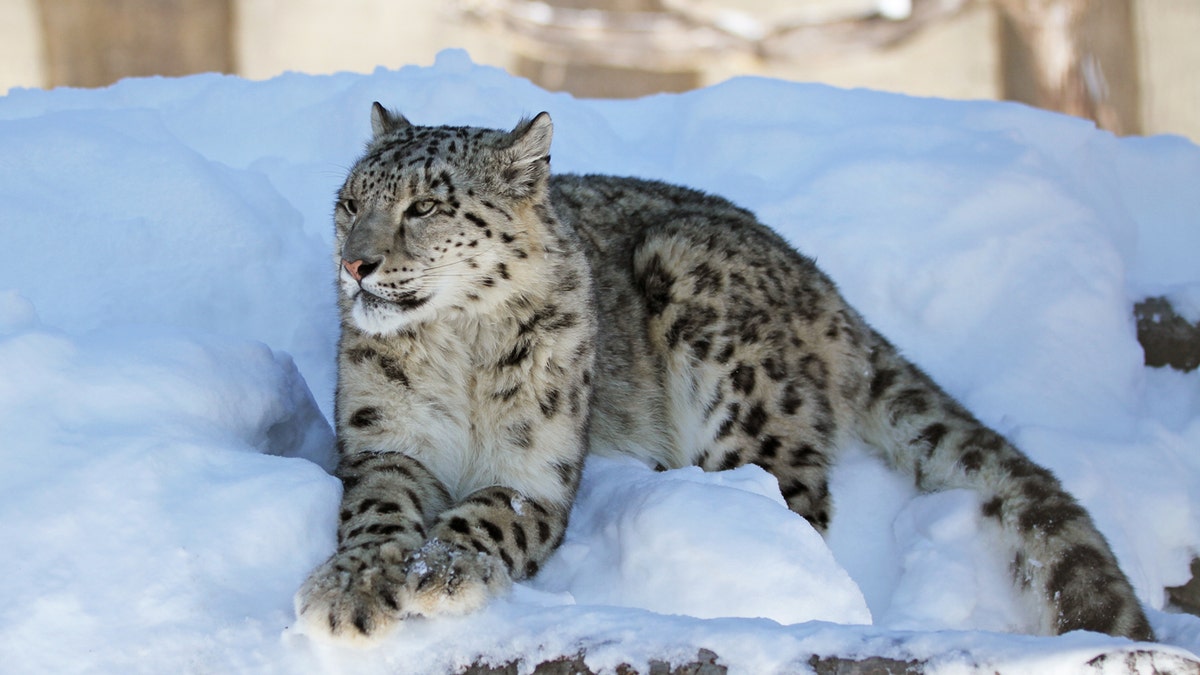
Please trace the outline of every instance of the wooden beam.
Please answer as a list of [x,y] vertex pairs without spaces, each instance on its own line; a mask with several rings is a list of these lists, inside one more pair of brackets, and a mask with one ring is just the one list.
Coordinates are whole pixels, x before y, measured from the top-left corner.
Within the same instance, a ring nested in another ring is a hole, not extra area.
[[1141,133],[1140,87],[1132,0],[995,0],[1001,14],[999,23],[1003,97],[1043,108],[1094,120],[1099,127],[1121,134]]
[[157,75],[176,76],[202,72],[234,73],[232,0],[38,0],[37,5],[44,34],[47,81],[50,86],[102,87],[124,77]]

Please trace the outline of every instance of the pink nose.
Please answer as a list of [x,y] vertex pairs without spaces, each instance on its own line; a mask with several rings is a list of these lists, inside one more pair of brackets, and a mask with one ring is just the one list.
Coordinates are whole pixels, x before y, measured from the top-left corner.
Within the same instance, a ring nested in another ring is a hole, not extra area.
[[362,260],[358,260],[351,262],[343,260],[342,263],[343,267],[347,270],[356,281],[361,281],[362,277],[359,268],[363,262]]

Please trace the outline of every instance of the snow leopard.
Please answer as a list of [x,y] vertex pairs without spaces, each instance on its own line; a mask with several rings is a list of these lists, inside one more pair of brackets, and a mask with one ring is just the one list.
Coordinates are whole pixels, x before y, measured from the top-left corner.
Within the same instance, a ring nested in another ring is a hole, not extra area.
[[335,552],[308,577],[294,598],[298,624],[311,636],[354,644],[374,644],[408,618],[459,615],[478,610],[517,581],[535,576],[562,540],[587,453],[626,453],[658,469],[698,466],[715,472],[754,463],[775,476],[788,507],[823,533],[832,519],[828,471],[848,438],[866,443],[921,490],[974,489],[1019,596],[1035,609],[1031,627],[1049,635],[1084,629],[1146,641],[1154,634],[1128,580],[1089,515],[1052,474],[977,419],[868,324],[815,264],[747,211],[720,197],[663,182],[599,175],[550,175],[552,123],[547,112],[521,121],[511,131],[462,126],[419,126],[375,102],[371,112],[372,137],[337,194],[334,217],[341,328],[334,416],[342,495]]

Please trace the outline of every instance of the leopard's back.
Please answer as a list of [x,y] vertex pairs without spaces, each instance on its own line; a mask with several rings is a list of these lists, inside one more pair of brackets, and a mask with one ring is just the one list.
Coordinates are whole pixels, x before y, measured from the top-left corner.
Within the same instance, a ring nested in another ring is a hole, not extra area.
[[[652,460],[665,467],[697,465],[709,470],[728,469],[753,461],[776,475],[792,508],[823,529],[830,517],[826,475],[841,433],[852,426],[854,401],[865,391],[869,329],[843,301],[826,275],[747,211],[719,197],[660,182],[604,176],[558,176],[551,191],[558,216],[577,231],[587,253],[599,298],[598,377],[593,404],[597,418],[645,419],[647,410],[654,410]],[[616,435],[630,428],[622,425],[603,431]],[[643,450],[648,446],[631,440],[624,445]],[[646,391],[638,397],[626,395],[632,388]]]

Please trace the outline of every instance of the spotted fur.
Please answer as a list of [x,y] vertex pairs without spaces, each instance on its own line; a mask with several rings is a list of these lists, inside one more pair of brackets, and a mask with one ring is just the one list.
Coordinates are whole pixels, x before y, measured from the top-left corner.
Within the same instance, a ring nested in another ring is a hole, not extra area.
[[297,596],[297,615],[310,632],[352,641],[376,639],[403,617],[472,612],[516,580],[534,575],[562,537],[585,455],[591,447],[633,454],[655,466],[723,470],[752,462],[775,474],[789,506],[823,532],[832,517],[827,475],[841,441],[854,436],[866,441],[924,490],[971,488],[982,496],[982,515],[993,523],[1010,552],[1014,585],[1037,603],[1044,633],[1085,629],[1149,640],[1153,634],[1128,582],[1087,514],[1054,477],[966,411],[863,321],[816,266],[746,211],[720,198],[664,183],[602,176],[549,176],[550,119],[544,113],[508,132],[466,127],[419,127],[375,104],[372,117],[374,137],[339,193],[335,217],[342,320],[336,418],[344,493],[337,552],[311,575]]

